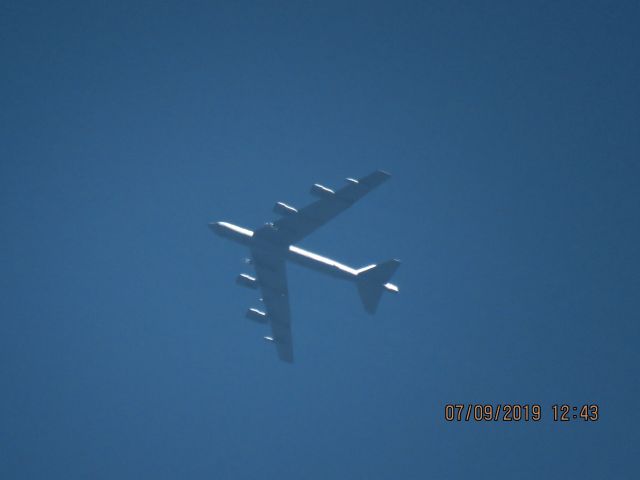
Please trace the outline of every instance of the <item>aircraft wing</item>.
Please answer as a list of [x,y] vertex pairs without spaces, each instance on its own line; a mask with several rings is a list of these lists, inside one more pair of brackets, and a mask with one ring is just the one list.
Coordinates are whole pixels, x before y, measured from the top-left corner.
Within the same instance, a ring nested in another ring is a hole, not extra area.
[[263,302],[266,308],[267,319],[270,324],[272,333],[271,337],[276,346],[279,358],[287,363],[293,363],[293,347],[291,331],[291,320],[288,296],[288,290],[284,257],[252,248],[252,256],[257,278],[261,289]]
[[289,209],[287,215],[273,223],[280,241],[289,244],[296,243],[345,210],[388,179],[390,175],[383,171],[378,170],[357,180],[347,178],[348,184],[335,192],[317,184],[312,187],[312,192],[322,198],[297,211],[287,206],[282,207],[285,212]]

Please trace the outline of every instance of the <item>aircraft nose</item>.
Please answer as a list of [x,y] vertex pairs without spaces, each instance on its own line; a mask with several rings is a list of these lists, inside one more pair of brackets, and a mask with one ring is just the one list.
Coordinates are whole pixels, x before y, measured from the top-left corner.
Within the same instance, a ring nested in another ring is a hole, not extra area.
[[212,231],[217,234],[221,234],[225,229],[225,228],[221,223],[223,222],[213,222],[209,223],[209,226]]

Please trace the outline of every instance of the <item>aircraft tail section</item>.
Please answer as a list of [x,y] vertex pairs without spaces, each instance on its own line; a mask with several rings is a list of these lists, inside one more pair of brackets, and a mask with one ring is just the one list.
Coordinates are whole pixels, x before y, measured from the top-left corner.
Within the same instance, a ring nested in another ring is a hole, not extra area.
[[400,264],[400,260],[392,259],[379,264],[368,266],[358,270],[356,279],[358,291],[364,307],[367,312],[371,314],[375,313],[383,292],[386,290],[396,294],[399,290],[397,286],[388,282]]

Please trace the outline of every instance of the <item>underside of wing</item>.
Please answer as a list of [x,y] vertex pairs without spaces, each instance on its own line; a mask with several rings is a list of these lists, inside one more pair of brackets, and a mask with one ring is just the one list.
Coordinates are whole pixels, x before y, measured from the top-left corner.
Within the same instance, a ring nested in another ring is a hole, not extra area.
[[288,290],[284,257],[275,253],[252,249],[252,255],[258,283],[262,293],[262,298],[266,309],[267,321],[271,324],[272,336],[266,338],[275,343],[279,358],[286,362],[293,363],[293,345],[291,331],[291,320],[288,296]]
[[273,208],[284,217],[273,223],[272,229],[276,229],[280,242],[288,244],[296,243],[348,208],[361,198],[384,182],[391,176],[387,173],[379,170],[359,179],[347,179],[348,184],[342,188],[335,191],[318,184],[314,184],[310,192],[320,199],[299,210],[280,202]]

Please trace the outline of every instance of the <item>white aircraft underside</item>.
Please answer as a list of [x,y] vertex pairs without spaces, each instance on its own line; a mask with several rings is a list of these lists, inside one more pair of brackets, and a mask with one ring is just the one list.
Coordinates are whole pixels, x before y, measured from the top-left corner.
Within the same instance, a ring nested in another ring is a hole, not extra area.
[[209,225],[215,233],[250,247],[252,257],[250,262],[255,268],[256,276],[240,274],[236,281],[241,285],[256,289],[260,287],[266,312],[256,308],[250,308],[247,312],[247,318],[271,325],[272,334],[265,339],[275,344],[280,360],[293,363],[293,345],[291,331],[291,321],[285,265],[287,260],[332,276],[356,283],[362,301],[366,311],[373,314],[376,310],[383,291],[398,293],[398,287],[388,281],[400,264],[397,259],[356,269],[293,245],[339,214],[388,179],[391,175],[382,171],[377,171],[357,180],[347,178],[348,184],[339,190],[334,191],[318,184],[313,185],[310,192],[320,199],[299,210],[280,202],[275,204],[274,211],[283,217],[254,231],[225,222],[214,222]]

